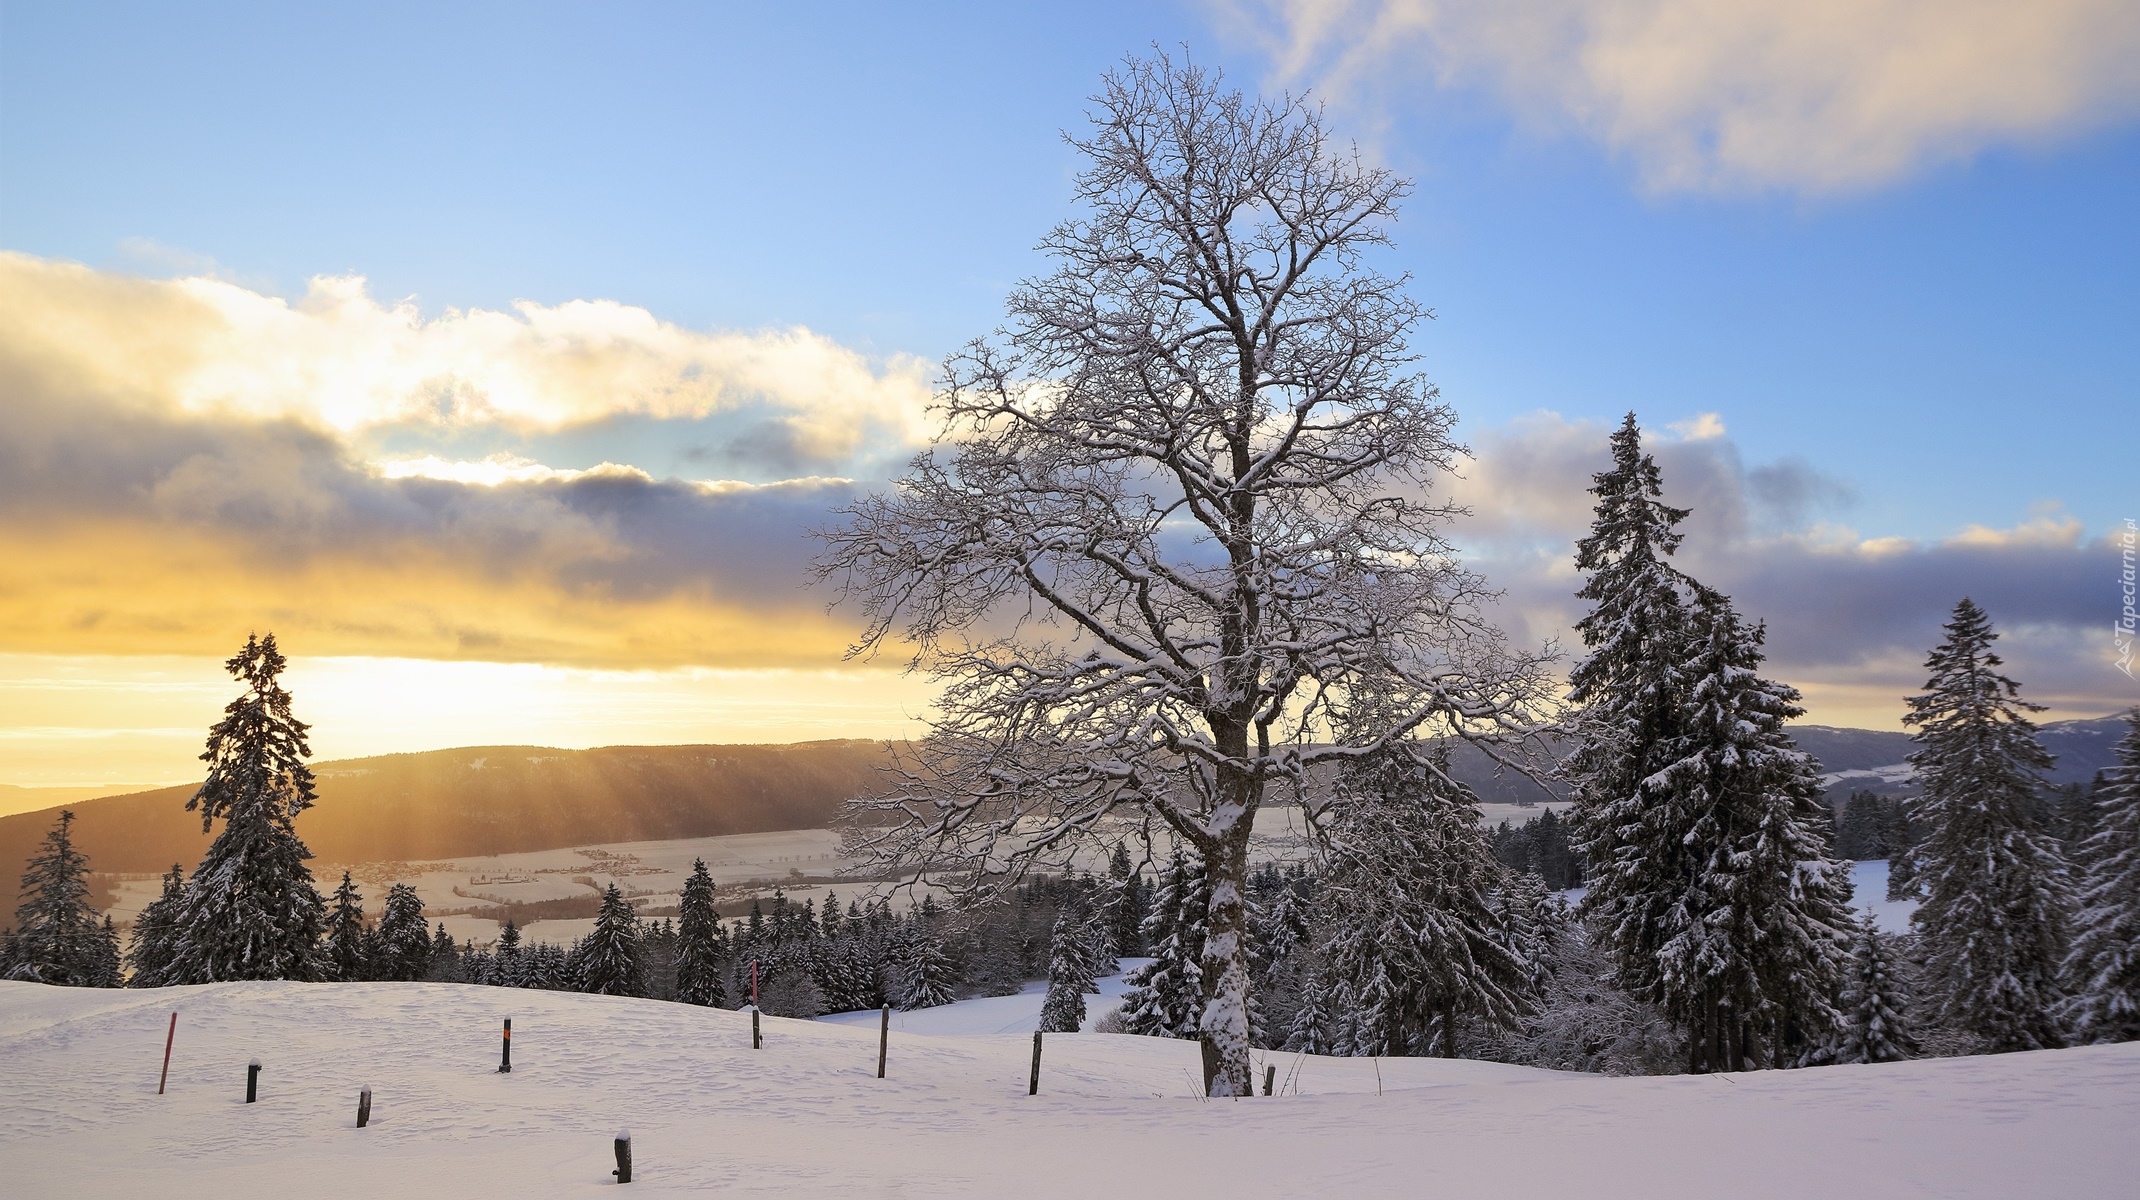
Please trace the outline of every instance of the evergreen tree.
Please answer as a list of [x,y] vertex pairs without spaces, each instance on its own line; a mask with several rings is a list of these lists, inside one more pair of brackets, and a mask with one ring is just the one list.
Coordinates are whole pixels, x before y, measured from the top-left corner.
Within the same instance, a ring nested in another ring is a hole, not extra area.
[[1044,1032],[1078,1032],[1086,1016],[1085,993],[1096,990],[1092,972],[1090,941],[1092,930],[1087,914],[1076,905],[1066,905],[1059,909],[1051,940],[1049,979],[1039,1021],[1039,1029]]
[[354,884],[350,873],[346,869],[343,878],[336,890],[326,924],[327,934],[323,975],[329,981],[354,982],[369,978],[367,952],[370,942],[362,908],[363,898]]
[[1149,909],[1149,900],[1142,875],[1130,859],[1125,843],[1117,842],[1110,856],[1108,871],[1107,896],[1103,911],[1116,955],[1141,956],[1145,948],[1141,940],[1141,930]]
[[186,806],[201,813],[205,833],[219,816],[225,823],[192,876],[178,920],[179,941],[171,969],[176,982],[206,982],[251,979],[316,979],[320,973],[319,944],[324,924],[324,906],[305,861],[312,856],[294,831],[294,818],[315,802],[315,779],[303,760],[311,755],[304,724],[291,715],[290,697],[277,680],[286,664],[271,633],[249,641],[225,666],[247,689],[226,707],[224,719],[211,729],[202,759],[210,765],[206,780]]
[[1588,575],[1578,597],[1592,602],[1591,611],[1576,624],[1589,654],[1572,668],[1570,698],[1578,707],[1576,745],[1564,768],[1573,783],[1572,840],[1585,861],[1588,890],[1581,908],[1595,924],[1599,947],[1610,954],[1624,988],[1652,996],[1660,986],[1659,955],[1674,933],[1677,902],[1705,856],[1687,844],[1686,815],[1665,796],[1658,775],[1677,758],[1670,746],[1681,734],[1686,684],[1681,672],[1688,659],[1691,581],[1666,561],[1683,540],[1675,528],[1688,512],[1661,503],[1661,477],[1652,459],[1641,451],[1639,428],[1632,412],[1611,439],[1612,469],[1594,476],[1595,514],[1590,533],[1578,543],[1577,567]]
[[900,993],[899,1006],[905,1010],[939,1006],[954,1001],[954,967],[932,922],[917,914],[911,919],[902,939],[899,966]]
[[1990,648],[1997,636],[1983,610],[1964,598],[1946,627],[1947,637],[1927,660],[1931,676],[1924,693],[1910,698],[1905,724],[1914,726],[1918,750],[1910,756],[1923,788],[1912,817],[1925,833],[1919,856],[1927,897],[1912,918],[1923,942],[1940,1022],[1975,1035],[1992,1053],[2063,1045],[2057,1010],[2064,998],[2059,979],[2070,888],[2056,844],[2037,827],[2034,813],[2051,757],[2035,738],[2035,725],[2022,714],[2042,708],[2021,700],[2017,683],[1997,672],[2003,661]]
[[1842,997],[1843,1020],[1834,1058],[1841,1063],[1899,1062],[1916,1054],[1917,1046],[1906,1021],[1907,997],[1889,940],[1879,929],[1869,908],[1857,922],[1849,984]]
[[182,865],[175,863],[164,877],[161,895],[144,908],[135,921],[127,955],[128,965],[131,971],[130,986],[143,988],[166,986],[170,981],[170,967],[176,947],[176,920],[184,901],[185,877]]
[[467,982],[464,965],[461,961],[460,949],[446,931],[443,921],[438,921],[431,940],[428,970],[424,978],[434,982]]
[[105,974],[98,915],[89,902],[88,859],[72,843],[71,827],[76,817],[71,810],[62,809],[37,854],[29,859],[21,884],[22,903],[16,909],[15,939],[8,973],[12,978],[68,986],[99,986]]
[[1848,797],[1841,815],[1834,845],[1834,854],[1839,859],[1847,861],[1866,861],[1886,858],[1889,854],[1888,831],[1890,824],[1887,801],[1875,792],[1857,789]]
[[2094,833],[2083,846],[2084,882],[2080,892],[2073,947],[2063,966],[2072,994],[2065,1013],[2077,1042],[2098,1043],[2140,1040],[2140,707],[2128,713],[2128,729],[2117,748],[2117,764],[2101,774],[2094,791]]
[[1207,886],[1201,861],[1185,854],[1183,846],[1176,842],[1160,880],[1142,936],[1154,959],[1125,978],[1126,989],[1121,1012],[1125,1031],[1150,1036],[1196,1039],[1199,1035],[1205,988],[1202,965],[1205,939],[1204,915],[1208,912]]
[[1347,768],[1337,786],[1346,796],[1327,835],[1329,863],[1320,892],[1328,921],[1321,951],[1327,978],[1354,999],[1358,1055],[1456,1055],[1458,1018],[1475,1018],[1490,1028],[1514,1028],[1531,1010],[1529,993],[1537,970],[1493,895],[1503,881],[1478,822],[1475,796],[1447,776],[1445,759],[1401,747]]
[[431,946],[429,927],[422,913],[422,902],[414,886],[405,882],[390,885],[379,922],[375,928],[370,966],[372,978],[391,981],[420,981],[429,973]]
[[1648,781],[1663,817],[1658,827],[1683,830],[1678,850],[1693,871],[1672,883],[1671,908],[1656,929],[1666,935],[1657,949],[1655,982],[1646,993],[1689,1031],[1689,1069],[1698,1072],[1792,1065],[1828,1043],[1838,1015],[1832,1005],[1843,984],[1850,924],[1848,867],[1826,857],[1831,824],[1815,760],[1794,748],[1783,724],[1802,714],[1797,690],[1759,677],[1763,630],[1743,623],[1720,592],[1698,587],[1688,656],[1679,673],[1688,685],[1677,734],[1661,743],[1669,764]]
[[640,923],[635,910],[613,881],[604,892],[593,930],[578,948],[579,989],[594,994],[643,997],[646,993],[645,965],[642,953]]
[[529,979],[529,966],[522,943],[522,936],[514,919],[509,915],[500,933],[493,956],[492,972],[490,982],[498,986],[513,987],[533,986]]
[[90,987],[117,988],[123,986],[122,969],[122,953],[117,929],[111,917],[106,914],[94,945],[92,981]]
[[676,980],[677,1000],[683,1003],[725,1008],[728,999],[722,979],[724,968],[723,926],[715,907],[715,886],[702,859],[695,859],[692,872],[683,886],[680,900]]

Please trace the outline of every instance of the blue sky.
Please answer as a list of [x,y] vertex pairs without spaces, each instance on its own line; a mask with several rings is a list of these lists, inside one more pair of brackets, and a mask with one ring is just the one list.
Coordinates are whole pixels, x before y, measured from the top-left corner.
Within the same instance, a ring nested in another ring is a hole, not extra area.
[[[862,350],[936,356],[992,326],[1007,285],[1038,266],[1030,245],[1063,212],[1072,157],[1055,134],[1075,124],[1099,73],[1128,50],[1183,43],[1248,87],[1272,76],[1269,58],[1204,6],[617,5],[369,6],[332,13],[288,6],[16,5],[7,7],[0,235],[13,249],[149,274],[213,268],[284,295],[315,274],[363,274],[379,297],[413,297],[427,310],[611,297],[692,328],[804,325]],[[1538,408],[1600,419],[1632,408],[1661,423],[1716,410],[1750,459],[1802,458],[1849,487],[1851,523],[1886,534],[1935,537],[1970,523],[2008,525],[2040,502],[2063,504],[2094,530],[2128,514],[2130,443],[2111,435],[2140,388],[2139,132],[2131,123],[2006,146],[1847,194],[1648,194],[1627,162],[1582,137],[1527,129],[1491,97],[1460,89],[1417,92],[1393,114],[1338,113],[1417,185],[1394,257],[1441,316],[1420,349],[1466,419],[1483,425]]]
[[[1009,285],[1043,266],[1031,246],[1067,209],[1074,155],[1061,141],[1108,66],[1151,45],[1182,46],[1244,88],[1309,87],[1329,101],[1332,122],[1417,184],[1387,261],[1439,315],[1417,348],[1483,454],[1558,413],[1553,429],[1587,438],[1631,408],[1655,431],[1715,413],[1691,473],[1723,471],[1750,548],[1769,535],[1907,540],[1929,552],[1971,532],[2037,529],[2113,577],[2104,539],[2135,514],[2132,413],[2140,408],[2140,136],[2131,21],[2100,28],[2078,0],[2043,5],[2044,50],[1983,96],[1894,57],[1828,74],[1821,54],[1739,64],[1729,43],[1703,74],[1553,82],[1577,50],[1630,51],[1554,0],[1528,0],[1576,49],[1517,40],[1472,0],[1275,0],[1271,4],[903,5],[0,5],[0,247],[42,264],[83,263],[104,280],[204,278],[300,304],[313,276],[362,277],[371,302],[413,301],[420,318],[607,299],[695,334],[806,329],[890,379],[992,328]],[[539,425],[370,423],[341,429],[360,458],[513,456],[566,472],[612,461],[664,478],[883,477],[911,440],[872,433],[823,462],[738,451],[753,415],[619,411]],[[2086,600],[2058,598],[2056,676],[2074,712],[2124,702],[2131,689],[2079,649]],[[2,653],[139,653],[146,642],[76,647],[30,638]],[[1970,52],[2023,59],[1990,25]],[[1829,28],[1812,34],[1847,47],[1884,34]],[[1680,0],[1615,0],[1669,16]],[[1954,9],[1959,27],[1989,9],[1973,0]]]

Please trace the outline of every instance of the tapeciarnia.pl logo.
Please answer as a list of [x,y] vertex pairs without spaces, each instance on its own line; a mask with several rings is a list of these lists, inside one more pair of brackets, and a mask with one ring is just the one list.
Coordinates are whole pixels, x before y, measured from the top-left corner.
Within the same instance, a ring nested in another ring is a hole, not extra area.
[[2118,651],[2117,667],[2130,678],[2134,678],[2133,662],[2135,653],[2136,624],[2140,624],[2140,614],[2136,614],[2136,557],[2140,557],[2140,524],[2128,517],[2121,532],[2122,567],[2120,577],[2121,611],[2114,623],[2114,648]]

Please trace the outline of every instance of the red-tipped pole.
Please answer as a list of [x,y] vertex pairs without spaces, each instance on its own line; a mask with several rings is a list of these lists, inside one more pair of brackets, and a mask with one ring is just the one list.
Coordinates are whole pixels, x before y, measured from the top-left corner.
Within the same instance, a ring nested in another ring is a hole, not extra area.
[[163,1059],[162,1071],[159,1078],[158,1095],[164,1094],[168,1073],[168,1066],[175,1034],[175,1026],[178,1015],[174,1010],[171,1017]]
[[751,965],[751,1001],[754,1008],[759,1007],[758,966],[758,962],[754,959]]

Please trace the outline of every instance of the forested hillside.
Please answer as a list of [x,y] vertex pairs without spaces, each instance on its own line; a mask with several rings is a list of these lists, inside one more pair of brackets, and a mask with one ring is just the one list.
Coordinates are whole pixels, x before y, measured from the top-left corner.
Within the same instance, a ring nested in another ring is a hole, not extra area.
[[[847,798],[869,787],[885,753],[879,741],[841,740],[788,745],[613,747],[571,751],[536,747],[475,747],[319,763],[319,803],[299,818],[298,831],[315,854],[326,861],[354,862],[493,854],[607,842],[707,836],[824,826]],[[197,814],[184,811],[191,785],[80,802],[73,834],[95,872],[158,872],[180,861],[190,868],[208,843]],[[55,816],[47,810],[0,818],[0,879],[12,883]]]

